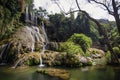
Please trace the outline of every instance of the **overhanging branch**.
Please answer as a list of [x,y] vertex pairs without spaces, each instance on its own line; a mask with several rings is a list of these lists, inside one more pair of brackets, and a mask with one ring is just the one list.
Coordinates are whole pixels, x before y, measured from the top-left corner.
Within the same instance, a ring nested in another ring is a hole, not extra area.
[[101,2],[95,1],[97,0],[88,0],[89,4],[90,2],[91,1],[92,1],[105,7],[108,12],[110,15],[114,15],[113,12],[114,11],[112,11],[108,8],[110,7]]
[[120,5],[118,5],[117,7],[118,11],[120,9]]

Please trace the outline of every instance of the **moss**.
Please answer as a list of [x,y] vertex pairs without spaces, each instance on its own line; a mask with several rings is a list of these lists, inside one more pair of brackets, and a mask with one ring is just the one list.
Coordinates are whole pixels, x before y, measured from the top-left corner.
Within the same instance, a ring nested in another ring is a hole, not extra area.
[[33,60],[32,59],[28,59],[27,61],[27,65],[29,65],[29,66],[33,65]]
[[28,53],[28,58],[26,62],[26,64],[30,66],[37,65],[40,63],[40,62],[39,55],[40,57],[39,53]]

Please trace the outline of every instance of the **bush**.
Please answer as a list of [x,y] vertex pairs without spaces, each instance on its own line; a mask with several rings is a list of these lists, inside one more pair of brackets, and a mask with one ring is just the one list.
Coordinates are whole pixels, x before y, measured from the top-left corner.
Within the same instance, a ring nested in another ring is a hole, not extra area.
[[107,62],[110,62],[111,60],[111,55],[110,51],[107,51],[105,56],[107,60]]
[[27,58],[26,64],[30,66],[34,65],[38,65],[40,62],[39,55],[40,57],[39,53],[29,53],[28,56],[28,60]]
[[80,67],[84,64],[82,64],[77,56],[73,54],[66,54],[66,58],[62,63],[62,65],[64,65],[68,67]]
[[92,46],[92,42],[91,38],[90,38],[83,34],[78,34],[76,33],[72,35],[68,40],[69,41],[71,41],[75,43],[76,44],[80,45],[83,51],[86,52],[87,49],[90,48],[91,44]]
[[115,52],[119,58],[120,56],[120,51],[119,47],[113,47],[114,54]]
[[84,54],[84,53],[80,46],[78,45],[76,45],[72,42],[63,42],[65,43],[61,43],[60,46],[59,51],[66,52],[72,54]]
[[117,54],[120,54],[120,49],[117,47],[113,47],[113,51]]

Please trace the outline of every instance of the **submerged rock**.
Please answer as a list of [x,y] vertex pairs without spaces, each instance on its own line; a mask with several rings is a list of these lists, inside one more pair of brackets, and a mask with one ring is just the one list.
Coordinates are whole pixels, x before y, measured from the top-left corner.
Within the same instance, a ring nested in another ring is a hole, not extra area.
[[70,76],[70,75],[66,70],[62,69],[48,68],[46,69],[39,69],[35,72],[47,75],[54,77],[57,77],[61,79],[62,80],[69,80]]

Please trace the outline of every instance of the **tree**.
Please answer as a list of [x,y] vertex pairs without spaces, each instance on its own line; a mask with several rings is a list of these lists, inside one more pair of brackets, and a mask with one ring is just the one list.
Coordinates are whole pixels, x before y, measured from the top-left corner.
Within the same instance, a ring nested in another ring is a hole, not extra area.
[[119,34],[120,34],[120,17],[119,19],[120,11],[119,13],[120,9],[120,1],[118,0],[88,0],[89,3],[94,2],[94,3],[102,5],[102,7],[106,10],[107,10],[110,15],[114,16],[116,23]]
[[95,19],[90,16],[89,15],[86,11],[81,10],[81,9],[78,3],[78,0],[76,0],[76,4],[79,10],[79,11],[83,12],[86,16],[96,24],[101,31],[101,33],[104,37],[105,42],[107,46],[110,51],[112,56],[111,57],[111,62],[114,63],[119,63],[118,57],[117,56],[115,52],[113,51],[112,46],[110,43],[109,39],[106,33],[105,29],[103,29],[103,25],[101,24]]
[[[90,16],[86,11],[82,10],[81,9],[79,5],[78,0],[75,0],[76,4],[78,8],[78,10],[76,10],[66,13],[67,14],[68,14],[80,11],[80,12],[84,13],[87,17],[97,25],[99,30],[99,33],[104,36],[104,40],[107,46],[110,51],[112,56],[111,57],[111,63],[119,63],[118,56],[117,58],[116,52],[115,54],[112,48],[112,45],[111,45],[108,37],[106,33],[106,31],[107,30],[103,29],[103,25],[99,23],[100,22]],[[89,2],[91,1],[89,0],[88,0]],[[95,0],[91,0],[93,1]],[[114,0],[112,0],[112,1],[113,1]]]

